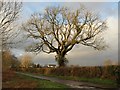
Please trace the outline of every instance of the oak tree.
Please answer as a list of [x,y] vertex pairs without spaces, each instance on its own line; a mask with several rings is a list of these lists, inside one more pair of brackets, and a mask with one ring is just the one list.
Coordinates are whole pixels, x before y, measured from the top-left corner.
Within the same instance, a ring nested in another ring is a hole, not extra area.
[[80,44],[78,45],[83,45],[91,47],[97,50],[101,50],[105,49],[106,45],[105,45],[103,37],[99,35],[107,28],[106,23],[106,21],[102,20],[98,15],[91,12],[84,8],[80,8],[76,10],[70,10],[69,8],[65,7],[49,7],[47,8],[46,8],[44,13],[36,13],[32,14],[29,20],[25,23],[24,23],[22,27],[26,32],[29,38],[33,38],[36,40],[27,50],[31,51],[38,52],[38,53],[42,51],[49,54],[52,53],[56,53],[55,59],[58,63],[59,66],[65,66],[67,63],[68,62],[66,57],[65,57],[68,52],[72,50],[75,45]]

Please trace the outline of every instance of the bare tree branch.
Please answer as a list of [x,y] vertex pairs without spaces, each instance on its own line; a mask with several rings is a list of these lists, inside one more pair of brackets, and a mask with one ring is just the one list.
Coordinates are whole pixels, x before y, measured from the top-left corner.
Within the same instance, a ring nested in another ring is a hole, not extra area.
[[[39,45],[35,45],[36,49],[33,50],[36,50],[37,48],[37,51],[42,51],[46,53],[52,53],[56,52],[57,56],[58,57],[60,62],[59,61],[60,66],[64,66],[64,60],[60,60],[62,59],[66,59],[64,58],[68,51],[69,52],[76,44],[80,44],[91,47],[98,50],[102,50],[106,48],[103,38],[98,38],[99,34],[101,34],[107,27],[105,21],[103,21],[95,14],[82,8],[75,10],[77,11],[72,11],[65,7],[50,7],[46,9],[44,14],[33,14],[29,20],[23,25],[23,29],[28,33],[29,37],[31,37],[39,40],[41,42],[36,42],[40,44],[40,47]],[[47,49],[45,48],[46,46],[47,48]]]
[[18,2],[8,2],[0,1],[0,35],[2,35],[2,39],[1,37],[2,42],[2,46],[4,46],[4,47],[8,45],[9,44],[11,44],[13,40],[19,32],[19,30],[16,30],[17,24],[15,24],[19,16],[19,13],[21,9],[22,5],[22,3]]

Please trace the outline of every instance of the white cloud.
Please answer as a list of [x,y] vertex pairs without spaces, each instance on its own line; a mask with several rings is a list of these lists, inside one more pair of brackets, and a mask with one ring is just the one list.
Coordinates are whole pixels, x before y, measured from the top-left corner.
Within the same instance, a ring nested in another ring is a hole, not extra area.
[[108,30],[105,31],[104,36],[106,41],[110,46],[110,48],[114,49],[118,49],[118,18],[114,17],[110,17],[112,16],[108,17],[107,22]]
[[[74,47],[76,48],[73,48],[73,50],[69,52],[67,56],[69,60],[70,64],[88,65],[101,65],[104,61],[106,59],[119,60],[117,59],[118,55],[116,54],[118,54],[117,49],[118,51],[118,23],[117,19],[118,21],[116,10],[117,12],[116,7],[112,7],[109,5],[113,3],[86,3],[85,5],[90,9],[95,11],[100,12],[101,16],[102,14],[104,18],[107,18],[108,31],[107,29],[104,34],[105,40],[109,45],[111,47],[109,48],[105,51],[99,52],[87,47],[79,46],[77,46],[81,48]],[[55,54],[49,54],[49,55],[44,53],[40,53],[40,54],[34,57],[34,62],[39,63],[45,64],[50,63],[55,63],[55,57],[54,59]],[[63,5],[70,7],[73,9],[79,7],[79,3],[64,3]],[[27,11],[30,13],[32,13],[32,11],[28,9]],[[18,52],[19,54],[19,51]]]

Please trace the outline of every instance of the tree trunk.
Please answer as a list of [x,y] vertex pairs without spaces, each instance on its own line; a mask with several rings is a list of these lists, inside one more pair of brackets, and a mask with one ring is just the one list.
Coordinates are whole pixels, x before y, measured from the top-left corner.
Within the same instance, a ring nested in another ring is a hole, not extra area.
[[56,60],[60,68],[61,67],[65,67],[68,61],[67,60],[65,57],[65,55],[57,54],[55,57]]

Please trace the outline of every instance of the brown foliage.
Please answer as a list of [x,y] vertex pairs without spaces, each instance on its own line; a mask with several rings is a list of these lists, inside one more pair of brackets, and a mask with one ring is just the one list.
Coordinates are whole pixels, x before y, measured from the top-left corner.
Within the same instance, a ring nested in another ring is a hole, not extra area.
[[3,66],[7,66],[11,64],[12,57],[10,51],[4,51],[2,54],[2,59],[3,61],[2,62]]
[[15,74],[14,71],[8,70],[6,70],[2,72],[2,82],[9,81],[13,78],[14,78]]
[[96,78],[107,79],[116,80],[118,78],[118,74],[116,74],[120,72],[120,71],[116,72],[116,69],[117,71],[120,67],[120,66],[95,66],[91,67],[67,67],[53,68],[41,68],[37,69],[33,68],[35,69],[31,70],[33,69],[28,70],[30,72],[32,70],[32,72],[34,72],[42,74],[50,75],[65,76],[80,77],[91,78]]
[[26,68],[28,68],[32,63],[32,57],[30,55],[26,54],[22,56],[21,61],[21,62],[20,66]]
[[8,70],[4,71],[3,70],[2,77],[2,87],[5,88],[32,88],[30,87],[35,88],[37,87],[37,83],[35,81],[27,80],[23,79],[23,78],[16,75],[14,71]]
[[13,55],[12,54],[8,49],[7,51],[3,51],[2,54],[2,70],[5,71],[3,70],[7,71],[5,70],[12,68],[13,69],[14,67],[14,70],[16,66],[16,68],[19,67],[20,62],[19,62],[15,56]]

